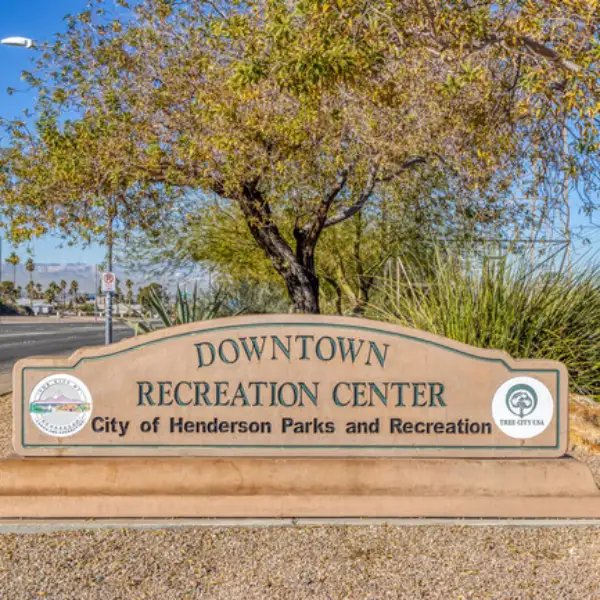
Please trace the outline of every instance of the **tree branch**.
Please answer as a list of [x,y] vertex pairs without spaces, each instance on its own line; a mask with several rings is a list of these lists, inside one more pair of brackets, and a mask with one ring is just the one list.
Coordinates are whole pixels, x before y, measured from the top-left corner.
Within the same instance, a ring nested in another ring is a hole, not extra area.
[[550,60],[564,70],[574,74],[582,72],[580,66],[560,56],[558,52],[545,44],[527,36],[501,36],[497,34],[492,34],[486,38],[483,44],[473,49],[481,50],[490,44],[506,44],[506,46],[514,48],[521,44],[536,55]]
[[402,172],[416,165],[420,164],[424,164],[428,161],[424,156],[419,156],[407,160],[401,164],[399,169],[393,173],[384,177],[379,178],[377,182],[388,182],[392,180],[396,177]]
[[295,258],[293,251],[282,235],[272,217],[271,207],[259,189],[257,180],[242,184],[242,191],[236,198],[244,215],[251,233],[259,245],[269,256],[278,272],[283,275],[286,271],[290,269]]
[[334,185],[328,192],[318,208],[316,219],[312,222],[307,224],[299,231],[295,226],[294,233],[297,240],[300,237],[311,238],[318,237],[324,226],[330,208],[333,203],[345,186],[347,182],[352,166],[341,171]]
[[343,208],[335,215],[324,222],[323,229],[334,225],[344,221],[351,217],[362,209],[371,196],[378,182],[379,164],[375,163],[370,170],[364,190],[359,196],[358,200],[353,204]]
[[534,53],[549,59],[554,62],[563,69],[573,73],[577,73],[581,72],[581,67],[574,63],[561,57],[555,50],[533,39],[526,36],[521,36],[516,38],[524,45]]
[[355,203],[342,209],[334,216],[323,222],[323,229],[334,225],[346,220],[359,212],[370,198],[374,190],[375,186],[379,183],[388,182],[392,180],[402,172],[416,165],[426,163],[427,159],[422,156],[418,156],[408,159],[400,165],[399,169],[393,173],[384,177],[378,177],[380,168],[378,163],[374,164],[370,171],[365,188]]
[[[562,69],[574,74],[580,73],[582,69],[579,65],[562,57],[558,52],[545,44],[527,36],[511,35],[502,36],[497,34],[492,34],[483,39],[481,43],[467,46],[466,47],[473,52],[480,52],[490,45],[501,44],[508,48],[516,48],[523,46],[536,56],[545,58],[553,62]],[[436,56],[443,55],[438,50],[426,45],[426,49]]]

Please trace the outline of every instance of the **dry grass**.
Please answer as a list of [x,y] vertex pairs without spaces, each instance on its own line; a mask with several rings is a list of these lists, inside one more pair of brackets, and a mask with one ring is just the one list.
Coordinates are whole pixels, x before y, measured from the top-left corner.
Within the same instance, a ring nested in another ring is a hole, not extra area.
[[584,398],[578,397],[572,399],[570,406],[570,443],[574,446],[580,447],[584,449],[589,453],[593,455],[600,455],[600,403]]

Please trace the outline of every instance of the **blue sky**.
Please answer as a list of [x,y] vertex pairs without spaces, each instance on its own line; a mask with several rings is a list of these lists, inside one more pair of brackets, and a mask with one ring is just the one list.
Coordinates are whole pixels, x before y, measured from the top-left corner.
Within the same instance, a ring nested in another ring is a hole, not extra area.
[[[0,0],[0,38],[12,36],[20,36],[47,41],[52,40],[55,34],[64,29],[63,17],[67,14],[75,14],[86,8],[87,0]],[[30,67],[31,53],[24,49],[0,46],[0,115],[6,118],[22,116],[22,110],[33,105],[34,98],[20,79],[20,73]],[[100,246],[94,246],[87,248],[63,246],[58,238],[46,236],[31,243],[31,248],[37,262],[84,262],[90,264],[97,264],[103,261],[104,251]],[[591,238],[592,246],[584,248],[580,243],[575,244],[575,254],[580,255],[590,251],[595,252],[600,251],[600,228],[592,228],[587,231]],[[573,222],[577,227],[585,225],[589,222],[575,209],[572,216]],[[2,248],[4,258],[13,249],[4,241]],[[19,91],[10,97],[5,90],[11,86]],[[16,250],[24,257],[26,252],[26,247],[22,246]],[[600,216],[596,216],[596,222],[600,221]]]
[[[41,41],[52,40],[55,34],[64,29],[63,19],[65,15],[77,13],[85,9],[87,0],[0,0],[0,37],[21,36]],[[34,98],[27,90],[20,77],[22,71],[30,68],[31,54],[26,49],[0,46],[0,116],[7,118],[20,117],[24,109],[32,106]],[[103,250],[97,246],[86,249],[79,247],[61,247],[61,241],[51,236],[32,242],[31,246],[37,261],[46,263],[51,262],[85,262],[91,264],[97,264],[103,260]],[[5,241],[2,246],[2,253],[5,257],[12,249]],[[20,90],[15,95],[9,96],[5,90],[10,87]],[[22,245],[16,251],[25,257],[26,247]]]

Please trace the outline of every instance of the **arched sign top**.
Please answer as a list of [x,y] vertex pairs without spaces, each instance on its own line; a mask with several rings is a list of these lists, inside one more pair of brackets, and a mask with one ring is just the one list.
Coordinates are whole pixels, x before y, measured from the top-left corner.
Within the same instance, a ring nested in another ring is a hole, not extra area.
[[[505,353],[474,348],[426,333],[364,319],[319,316],[273,315],[233,317],[166,329],[110,346],[81,350],[68,359],[26,359],[15,367],[15,450],[24,455],[154,455],[261,456],[560,456],[566,449],[567,405],[567,372],[562,364],[551,361],[510,359]],[[31,411],[53,410],[43,422],[84,422],[66,413],[84,408],[52,401],[61,389],[45,391],[50,398],[42,408],[33,391],[45,377],[72,376],[88,389],[93,401],[93,413],[72,436],[54,436],[36,426]]]

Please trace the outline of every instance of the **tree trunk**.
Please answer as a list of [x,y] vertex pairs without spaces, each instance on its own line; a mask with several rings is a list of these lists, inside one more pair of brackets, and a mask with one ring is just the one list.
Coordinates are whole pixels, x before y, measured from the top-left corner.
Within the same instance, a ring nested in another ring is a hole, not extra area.
[[244,186],[242,193],[237,197],[251,233],[259,246],[263,249],[277,271],[283,278],[295,313],[319,314],[319,280],[315,273],[314,252],[318,236],[308,236],[303,232],[294,232],[298,244],[295,252],[284,238],[273,220],[270,207],[258,189],[257,181]]
[[293,264],[289,269],[282,272],[281,274],[285,282],[292,305],[293,312],[297,313],[316,314],[320,314],[319,299],[319,282],[318,277],[304,266],[299,264]]
[[314,257],[314,247],[308,249],[303,242],[299,242],[296,253],[292,249],[280,235],[275,226],[261,227],[257,228],[249,223],[250,229],[259,244],[268,256],[277,272],[281,275],[285,283],[294,313],[313,314],[320,314],[319,297],[319,280],[315,272]]

